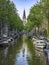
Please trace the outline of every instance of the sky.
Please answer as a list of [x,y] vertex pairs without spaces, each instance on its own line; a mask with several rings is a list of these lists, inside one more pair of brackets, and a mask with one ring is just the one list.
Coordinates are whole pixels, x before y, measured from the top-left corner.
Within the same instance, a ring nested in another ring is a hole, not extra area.
[[26,18],[28,16],[30,9],[33,5],[37,3],[37,1],[39,2],[41,0],[11,0],[12,1],[13,1],[18,11],[18,13],[22,20],[23,16],[23,12],[25,8],[26,14]]

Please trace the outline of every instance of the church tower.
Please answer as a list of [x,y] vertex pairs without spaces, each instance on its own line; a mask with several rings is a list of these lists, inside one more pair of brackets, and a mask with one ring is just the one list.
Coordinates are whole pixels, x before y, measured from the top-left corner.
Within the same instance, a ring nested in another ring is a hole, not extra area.
[[26,14],[24,9],[23,16],[23,23],[24,27],[27,21],[26,18]]

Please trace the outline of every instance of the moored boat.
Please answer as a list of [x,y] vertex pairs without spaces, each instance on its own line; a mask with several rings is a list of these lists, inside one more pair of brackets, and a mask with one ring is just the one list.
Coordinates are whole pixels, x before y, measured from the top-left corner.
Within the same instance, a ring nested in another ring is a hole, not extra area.
[[35,40],[37,41],[33,41],[35,42],[33,43],[35,47],[35,49],[40,50],[38,51],[43,51],[43,47],[44,48],[46,44],[44,40]]

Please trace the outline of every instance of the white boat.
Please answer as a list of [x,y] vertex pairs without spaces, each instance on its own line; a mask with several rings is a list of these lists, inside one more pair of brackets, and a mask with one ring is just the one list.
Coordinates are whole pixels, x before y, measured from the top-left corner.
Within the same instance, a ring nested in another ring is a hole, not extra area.
[[8,40],[2,40],[1,44],[0,42],[0,46],[6,47],[4,46],[9,46]]
[[8,43],[8,40],[6,40],[1,43]]
[[8,42],[11,42],[11,39],[9,37]]
[[37,41],[33,41],[35,42],[33,43],[35,47],[35,49],[40,50],[38,51],[43,51],[43,49],[46,44],[44,40],[35,40]]
[[32,38],[33,41],[37,40],[35,39],[37,38]]

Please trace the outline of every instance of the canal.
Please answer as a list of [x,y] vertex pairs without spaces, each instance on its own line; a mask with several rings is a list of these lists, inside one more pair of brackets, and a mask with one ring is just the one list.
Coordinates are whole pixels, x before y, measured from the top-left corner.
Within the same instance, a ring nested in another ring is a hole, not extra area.
[[48,62],[48,60],[46,56],[45,57],[45,53],[41,52],[40,52],[36,50],[35,49],[32,42],[26,37],[25,36],[20,38],[16,40],[15,41],[15,42],[8,47],[4,48],[0,48],[0,65],[49,65]]

